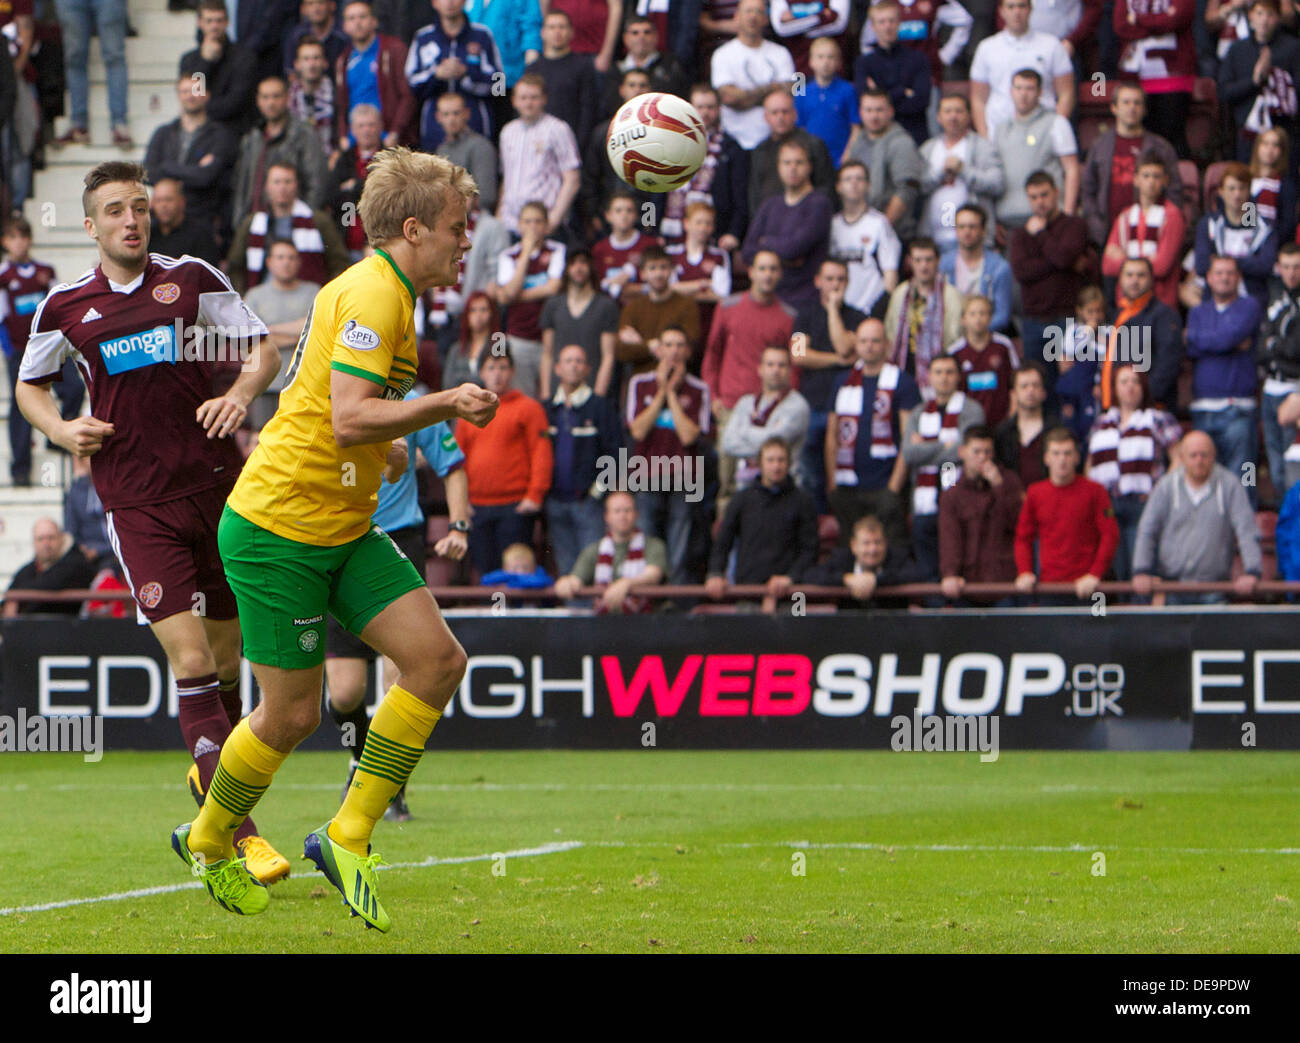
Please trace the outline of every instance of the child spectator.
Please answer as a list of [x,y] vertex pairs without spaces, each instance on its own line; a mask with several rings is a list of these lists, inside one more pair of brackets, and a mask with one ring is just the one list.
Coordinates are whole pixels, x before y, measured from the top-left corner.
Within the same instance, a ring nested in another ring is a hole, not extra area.
[[717,302],[732,294],[731,259],[729,254],[716,245],[711,245],[715,224],[715,210],[706,202],[693,202],[687,206],[684,224],[685,241],[664,248],[673,263],[672,284],[675,290],[695,300],[699,308],[699,324],[701,330],[709,331]]
[[1117,278],[1124,259],[1132,257],[1146,257],[1152,264],[1157,298],[1173,308],[1178,308],[1178,290],[1181,273],[1180,260],[1183,253],[1185,223],[1180,209],[1165,198],[1167,175],[1163,160],[1153,152],[1139,158],[1134,181],[1137,200],[1117,217],[1112,227],[1103,255],[1102,272],[1109,280]]
[[[29,486],[31,482],[32,450],[32,427],[14,403],[19,370],[35,312],[48,291],[56,282],[54,268],[30,257],[33,230],[23,217],[12,217],[5,221],[2,243],[5,255],[0,271],[0,339],[9,373],[11,392],[8,423],[11,452],[11,477],[14,486]],[[70,359],[64,366],[60,380],[54,386],[60,400],[62,419],[69,420],[79,415],[85,386]]]
[[1100,328],[1106,319],[1104,294],[1098,286],[1087,286],[1080,290],[1077,301],[1072,335],[1056,363],[1058,375],[1056,393],[1060,406],[1060,421],[1070,429],[1080,444],[1086,444],[1100,405],[1099,396],[1096,387],[1100,369],[1099,354],[1106,350],[1106,343],[1098,344],[1098,337],[1106,335]]
[[962,308],[962,328],[964,336],[950,346],[949,353],[957,362],[960,373],[960,389],[983,408],[984,415],[983,423],[995,429],[1009,413],[1012,376],[1020,361],[1013,342],[1003,334],[991,332],[993,304],[988,297],[976,294],[967,297]]
[[516,589],[544,589],[551,586],[553,582],[552,577],[537,562],[534,550],[525,543],[514,543],[505,548],[501,555],[502,567],[482,575],[480,582],[482,586],[504,586]]
[[[1279,242],[1275,227],[1258,213],[1250,198],[1252,178],[1250,168],[1242,163],[1230,163],[1225,166],[1219,188],[1217,211],[1203,215],[1197,224],[1193,260],[1194,271],[1201,280],[1205,280],[1213,255],[1236,258],[1245,291],[1255,298],[1261,309],[1267,306],[1267,283],[1276,260]],[[1188,301],[1189,309],[1201,301],[1199,297],[1194,302]]]
[[1255,139],[1250,158],[1251,185],[1250,194],[1259,216],[1276,228],[1279,242],[1284,243],[1292,241],[1296,231],[1296,185],[1290,173],[1290,137],[1282,127],[1272,127],[1261,132]]
[[610,198],[605,213],[610,229],[609,235],[595,243],[591,251],[594,272],[600,290],[616,300],[626,291],[630,294],[640,291],[633,289],[638,282],[643,253],[649,247],[663,245],[657,236],[645,234],[638,226],[639,210],[636,197],[629,191],[617,191]]
[[809,53],[813,79],[795,99],[799,126],[825,142],[833,162],[839,166],[853,126],[860,122],[857,100],[852,84],[837,74],[841,71],[841,49],[834,39],[824,37],[813,40]]

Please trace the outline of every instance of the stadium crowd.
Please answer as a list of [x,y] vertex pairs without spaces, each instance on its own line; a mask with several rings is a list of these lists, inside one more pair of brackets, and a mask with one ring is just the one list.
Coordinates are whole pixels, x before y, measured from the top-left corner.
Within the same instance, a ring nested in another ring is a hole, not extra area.
[[[602,610],[648,611],[634,589],[652,583],[764,584],[773,599],[806,582],[847,586],[846,606],[873,602],[876,586],[933,581],[957,604],[967,583],[1014,582],[1026,598],[1037,582],[1068,582],[1086,599],[1103,579],[1134,580],[1141,598],[1154,580],[1227,581],[1248,598],[1264,567],[1257,509],[1281,510],[1276,539],[1282,577],[1300,580],[1300,264],[1295,183],[1300,43],[1292,0],[848,0],[439,0],[197,2],[196,47],[181,58],[176,83],[181,116],[154,131],[142,158],[154,191],[151,250],[220,264],[289,360],[316,290],[367,251],[357,205],[370,157],[399,143],[446,156],[470,171],[481,189],[459,285],[425,294],[416,312],[423,385],[435,389],[474,380],[503,396],[493,424],[456,432],[468,481],[472,575],[521,586],[554,584],[560,599],[593,582],[608,586]],[[628,188],[605,160],[606,126],[622,102],[653,90],[688,98],[708,128],[708,158],[687,186],[661,196]],[[10,218],[1,299],[11,375],[41,288],[29,283],[31,228]],[[59,2],[72,125],[52,146],[86,140],[84,5]],[[33,19],[11,0],[13,66],[23,99],[53,112],[29,62]],[[137,152],[125,128],[125,63],[102,20],[114,143]],[[31,146],[15,117],[6,129],[13,205],[29,191]],[[30,432],[11,416],[14,483],[30,481]],[[248,445],[273,411],[284,371],[241,436]],[[441,487],[423,467],[421,505],[437,519]],[[83,0],[97,15],[121,2]]]

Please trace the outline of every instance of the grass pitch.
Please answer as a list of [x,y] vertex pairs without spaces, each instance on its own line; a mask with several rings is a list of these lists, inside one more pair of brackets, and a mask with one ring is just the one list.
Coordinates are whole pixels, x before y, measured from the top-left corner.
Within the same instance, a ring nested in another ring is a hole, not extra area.
[[1006,753],[992,765],[974,756],[875,752],[672,752],[650,749],[625,752],[429,752],[407,791],[415,819],[401,826],[380,822],[375,846],[393,866],[379,877],[394,930],[383,936],[348,918],[337,894],[300,859],[302,837],[334,813],[345,768],[344,754],[299,753],[289,759],[256,815],[261,830],[294,863],[294,876],[273,888],[268,912],[246,920],[221,911],[195,884],[169,847],[170,830],[195,814],[183,783],[187,762],[182,753],[110,752],[96,765],[73,755],[6,755],[0,763],[0,952],[196,953],[201,952],[1294,952],[1300,949],[1300,846],[1295,809],[1300,783],[1300,755],[1276,753]]

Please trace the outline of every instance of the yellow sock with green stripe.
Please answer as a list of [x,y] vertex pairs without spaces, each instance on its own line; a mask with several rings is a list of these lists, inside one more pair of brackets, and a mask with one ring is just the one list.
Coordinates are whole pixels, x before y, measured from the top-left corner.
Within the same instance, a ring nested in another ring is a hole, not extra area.
[[338,813],[329,825],[328,833],[332,840],[357,855],[365,856],[375,824],[412,773],[422,754],[428,738],[440,718],[442,713],[395,684],[389,690],[371,720],[368,733],[351,786]]
[[233,729],[223,745],[220,760],[209,787],[204,804],[192,826],[189,838],[190,850],[212,861],[233,857],[233,834],[248,816],[269,785],[276,771],[288,755],[272,749],[253,734],[248,718],[243,718]]

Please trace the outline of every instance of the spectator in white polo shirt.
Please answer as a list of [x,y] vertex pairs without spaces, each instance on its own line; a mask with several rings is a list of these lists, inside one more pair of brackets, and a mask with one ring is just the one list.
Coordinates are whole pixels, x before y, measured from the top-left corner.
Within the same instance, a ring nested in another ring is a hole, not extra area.
[[741,0],[736,13],[737,37],[714,52],[711,64],[711,83],[718,90],[722,104],[722,128],[746,150],[752,150],[769,135],[762,105],[767,92],[773,84],[791,84],[796,70],[789,50],[780,45],[763,39],[763,33],[769,22],[765,0]]
[[576,139],[567,123],[545,112],[546,92],[544,79],[538,73],[524,73],[513,89],[512,102],[520,117],[506,124],[499,137],[502,177],[497,217],[513,232],[517,232],[520,211],[528,201],[539,200],[546,204],[549,216],[546,231],[550,235],[564,224],[579,189],[581,160]]
[[1069,55],[1059,39],[1029,27],[1031,0],[1001,0],[999,10],[1006,28],[981,42],[975,52],[970,71],[972,112],[975,129],[983,136],[991,137],[998,124],[1012,118],[1014,113],[1011,91],[1012,76],[1021,69],[1032,68],[1042,77],[1041,106],[1054,109],[1068,120],[1074,108],[1075,94],[1073,66]]

